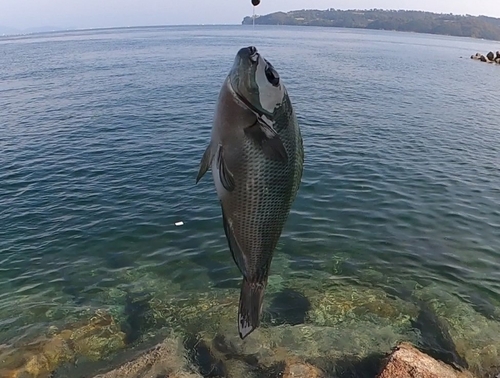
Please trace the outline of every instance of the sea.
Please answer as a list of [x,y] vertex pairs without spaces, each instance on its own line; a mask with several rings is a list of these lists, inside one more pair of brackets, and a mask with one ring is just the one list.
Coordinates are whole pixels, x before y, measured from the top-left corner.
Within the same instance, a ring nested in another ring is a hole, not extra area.
[[[226,359],[264,367],[264,358],[245,349],[250,342],[264,348],[280,347],[312,364],[324,357],[329,363],[316,364],[333,376],[343,377],[336,361],[364,361],[375,353],[384,353],[405,339],[435,354],[457,355],[471,367],[486,367],[482,356],[500,341],[500,275],[500,66],[469,59],[472,54],[500,50],[499,42],[457,37],[384,31],[313,27],[239,26],[171,26],[84,30],[0,37],[0,372],[21,369],[46,340],[94,324],[96,316],[104,317],[123,343],[79,347],[68,342],[73,357],[48,361],[52,376],[92,377],[129,351],[173,334],[181,339],[192,364],[198,366],[201,341],[208,351],[223,338],[238,350]],[[195,181],[201,157],[209,141],[218,93],[239,48],[254,45],[279,73],[296,112],[304,141],[305,161],[302,183],[273,258],[260,329],[241,342],[237,336],[236,316],[241,275],[232,258],[224,234],[219,204],[210,172],[197,185]],[[201,376],[232,376],[214,373],[205,367]]]

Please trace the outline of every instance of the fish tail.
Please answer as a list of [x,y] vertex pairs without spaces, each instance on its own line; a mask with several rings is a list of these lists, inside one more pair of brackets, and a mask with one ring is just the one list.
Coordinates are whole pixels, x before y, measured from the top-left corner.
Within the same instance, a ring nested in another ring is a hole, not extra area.
[[238,326],[240,338],[243,339],[259,327],[260,321],[260,317],[262,309],[264,293],[266,285],[266,282],[250,282],[244,277],[242,284],[240,296],[238,319]]

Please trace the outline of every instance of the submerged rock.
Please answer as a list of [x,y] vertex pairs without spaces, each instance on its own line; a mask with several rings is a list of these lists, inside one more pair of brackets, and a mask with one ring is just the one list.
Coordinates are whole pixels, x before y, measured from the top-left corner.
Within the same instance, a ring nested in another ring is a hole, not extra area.
[[51,329],[51,336],[42,337],[25,346],[6,348],[0,352],[0,377],[11,378],[32,377],[41,378],[50,377],[51,373],[62,363],[74,361],[77,356],[83,356],[91,360],[97,360],[125,346],[125,335],[109,314],[98,310],[88,322],[79,322],[68,326],[60,332]]
[[451,339],[459,357],[467,362],[470,371],[478,377],[489,377],[494,376],[500,372],[500,323],[496,320],[488,318],[474,309],[474,307],[451,294],[444,292],[435,286],[430,286],[415,292],[415,296],[421,300],[426,302],[428,306],[440,320],[440,324],[444,327],[446,327],[446,331]]
[[230,323],[236,328],[238,302],[239,298],[236,290],[221,290],[216,292],[206,293],[186,294],[182,300],[177,299],[155,300],[151,301],[150,305],[152,313],[157,325],[165,325],[176,330],[181,334],[195,334],[201,331],[212,333],[216,331],[222,323],[226,324]]
[[[237,334],[236,319],[238,300],[238,290],[228,289],[186,295],[183,300],[151,301],[149,305],[158,324],[165,324],[192,338],[188,349],[194,349],[198,357],[192,358],[195,364],[204,366],[204,372],[213,371],[224,377],[256,377],[269,375],[276,370],[283,374],[286,358],[297,358],[309,362],[313,360],[315,365],[335,376],[337,367],[347,358],[353,361],[364,359],[390,350],[401,341],[407,341],[419,346],[434,358],[441,359],[457,367],[469,366],[471,371],[479,377],[489,377],[499,373],[500,349],[500,324],[491,317],[492,309],[488,308],[489,319],[476,311],[471,305],[463,302],[453,295],[444,293],[437,287],[414,288],[407,301],[391,295],[380,289],[355,285],[339,284],[337,280],[322,279],[318,283],[307,279],[295,279],[283,282],[283,289],[266,297],[262,325],[250,337],[242,341]],[[284,305],[299,307],[305,311],[298,316],[290,316],[288,308]],[[285,304],[295,299],[297,303]]]
[[121,331],[120,327],[114,320],[112,316],[99,310],[90,320],[87,324],[71,329],[63,331],[71,341],[75,354],[84,356],[92,360],[97,360],[111,352],[125,347],[125,333]]
[[[341,371],[345,366],[345,360],[360,361],[375,354],[383,355],[393,348],[401,339],[407,340],[412,338],[397,332],[389,326],[382,327],[368,321],[361,321],[356,324],[343,325],[339,324],[335,327],[319,326],[309,324],[293,325],[284,325],[273,327],[262,327],[256,330],[251,337],[241,341],[233,326],[228,324],[225,328],[221,328],[216,335],[204,333],[199,335],[199,339],[194,340],[190,343],[201,349],[198,354],[203,356],[202,361],[212,361],[203,371],[219,371],[222,376],[229,378],[270,376],[264,372],[275,371],[284,372],[288,361],[314,362],[316,369],[325,371],[326,377],[334,374],[337,370]],[[197,365],[200,361],[194,361]],[[411,341],[416,342],[415,338]]]
[[182,341],[177,338],[167,338],[160,344],[137,356],[116,369],[95,376],[94,378],[143,378],[158,377],[181,378],[202,378],[202,375],[196,372],[190,367],[186,356],[187,354],[182,344]]
[[[250,377],[257,376],[254,368],[276,370],[276,366],[291,356],[307,361],[315,360],[315,364],[335,376],[336,366],[348,357],[354,360],[360,360],[379,353],[385,353],[403,340],[417,345],[433,357],[459,368],[468,368],[479,377],[492,377],[500,371],[500,323],[479,313],[469,304],[450,294],[444,293],[439,288],[429,287],[415,289],[412,297],[413,303],[392,297],[379,289],[329,283],[311,285],[297,281],[287,283],[288,290],[282,298],[299,298],[308,309],[306,318],[289,320],[285,317],[275,324],[264,321],[260,328],[244,341],[240,340],[236,330],[235,319],[237,300],[218,301],[215,297],[207,297],[188,309],[181,309],[176,313],[191,325],[190,330],[197,334],[206,354],[211,356],[212,363],[229,377],[246,376]],[[274,297],[270,296],[267,303],[272,304]]]
[[192,362],[201,367],[201,374],[211,373],[226,377],[249,377],[272,376],[271,372],[285,372],[287,358],[297,358],[303,361],[315,360],[319,366],[335,371],[337,362],[341,365],[347,356],[353,361],[361,360],[375,354],[384,354],[401,340],[416,342],[417,335],[412,331],[411,319],[418,316],[418,307],[399,298],[392,298],[383,290],[353,285],[340,285],[329,279],[321,279],[320,283],[305,279],[284,280],[281,290],[267,293],[261,325],[248,339],[240,340],[237,330],[238,289],[215,290],[207,293],[187,293],[182,300],[174,299],[161,300],[153,298],[148,305],[157,325],[165,325],[188,338],[188,350],[193,351]]
[[310,322],[319,325],[335,325],[344,322],[352,322],[355,320],[367,320],[382,326],[391,325],[397,328],[407,328],[410,324],[410,319],[416,317],[418,313],[418,308],[414,304],[404,301],[399,298],[392,298],[383,290],[359,286],[350,285],[348,286],[335,284],[331,284],[316,290],[311,290],[305,289],[304,292],[311,302],[311,309],[308,313],[308,318]]
[[466,378],[474,378],[471,374],[467,372],[457,371],[448,365],[444,364],[421,352],[411,345],[406,343],[402,343],[397,347],[394,350],[386,360],[384,365],[380,373],[376,378]]
[[[77,343],[69,342],[64,330],[53,334],[61,338],[61,345],[54,338],[54,357],[43,357],[43,361],[34,360],[33,366],[43,366],[45,360],[53,361],[47,371],[63,361],[71,361],[78,355],[85,355],[94,360],[105,355],[105,350],[116,350],[129,341],[144,340],[143,334],[159,334],[165,329],[174,329],[176,334],[185,338],[185,349],[169,344],[137,357],[114,372],[124,377],[149,377],[138,368],[148,360],[161,371],[156,376],[176,377],[174,371],[185,376],[240,377],[252,378],[293,376],[299,373],[320,377],[342,377],[373,378],[377,373],[380,358],[402,341],[411,342],[433,357],[460,366],[469,365],[477,377],[489,377],[500,372],[496,365],[500,359],[500,337],[500,323],[493,321],[495,308],[479,306],[487,310],[490,320],[484,317],[469,305],[434,288],[409,285],[405,295],[396,296],[381,289],[346,283],[326,275],[316,280],[295,277],[288,279],[276,275],[276,283],[266,295],[261,327],[245,340],[239,339],[236,321],[240,289],[219,289],[206,292],[192,291],[164,293],[152,279],[147,289],[139,284],[129,292],[118,293],[120,301],[124,303],[127,339],[122,331],[120,338],[92,336],[87,327],[79,326],[80,330],[70,332]],[[169,362],[167,356],[176,356]],[[0,356],[6,354],[0,348]],[[21,377],[20,373],[9,377]],[[121,333],[114,324],[113,329]],[[197,372],[190,366],[197,366]],[[101,375],[110,378],[114,375]]]
[[420,305],[420,311],[418,317],[411,322],[415,328],[420,331],[420,340],[419,345],[421,350],[433,357],[450,365],[464,368],[468,367],[467,361],[459,355],[453,340],[449,332],[448,325],[440,318],[433,311],[424,301]]
[[263,323],[269,323],[273,325],[288,324],[294,325],[306,323],[307,314],[311,306],[309,299],[302,294],[302,293],[292,289],[285,288],[274,295],[269,295],[270,299],[266,307],[266,311],[263,313],[262,320]]
[[135,342],[145,333],[147,329],[153,328],[155,325],[154,317],[150,307],[150,303],[152,296],[148,293],[141,295],[133,295],[130,293],[126,293],[124,311],[125,317],[125,321],[122,327],[127,335],[127,344]]
[[300,360],[300,359],[293,358],[285,360],[285,367],[281,377],[286,378],[295,378],[299,377],[316,378],[325,378],[325,373],[317,367]]

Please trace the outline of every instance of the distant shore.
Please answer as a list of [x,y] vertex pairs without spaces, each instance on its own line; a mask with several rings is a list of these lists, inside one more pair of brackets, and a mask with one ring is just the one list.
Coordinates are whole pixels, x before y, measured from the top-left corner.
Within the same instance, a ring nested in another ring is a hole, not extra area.
[[[265,15],[256,16],[255,23],[263,25],[290,25],[336,27],[401,31],[476,38],[500,41],[500,18],[481,16],[444,14],[420,11],[386,10],[373,9],[369,10],[337,10],[332,8],[325,10],[299,10],[287,12],[277,12]],[[252,17],[248,16],[243,19],[242,24],[247,25],[253,23]]]

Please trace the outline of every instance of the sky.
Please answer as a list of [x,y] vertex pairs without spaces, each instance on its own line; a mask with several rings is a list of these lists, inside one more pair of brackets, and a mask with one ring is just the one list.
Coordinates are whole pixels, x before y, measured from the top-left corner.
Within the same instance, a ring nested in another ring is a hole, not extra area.
[[[245,16],[252,14],[251,0],[0,0],[0,26],[18,29],[25,29],[45,26],[79,28],[160,25],[200,24],[239,24]],[[286,11],[300,9],[325,9],[329,8],[342,9],[402,9],[423,10],[444,13],[483,15],[500,17],[500,0],[349,0],[261,0],[261,4],[256,9],[256,14],[265,14],[277,11]]]

